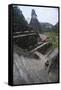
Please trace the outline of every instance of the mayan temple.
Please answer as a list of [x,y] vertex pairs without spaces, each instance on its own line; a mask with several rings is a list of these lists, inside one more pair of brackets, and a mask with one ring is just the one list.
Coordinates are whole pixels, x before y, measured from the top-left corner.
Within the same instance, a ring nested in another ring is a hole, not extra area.
[[37,18],[37,16],[34,9],[32,9],[31,17],[30,24],[37,33],[39,33],[41,31],[41,27],[39,22]]

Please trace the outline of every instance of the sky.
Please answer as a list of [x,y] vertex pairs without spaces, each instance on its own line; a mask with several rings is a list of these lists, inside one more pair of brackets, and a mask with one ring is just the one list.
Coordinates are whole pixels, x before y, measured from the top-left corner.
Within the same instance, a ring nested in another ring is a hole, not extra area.
[[42,23],[45,22],[55,25],[58,21],[58,8],[44,7],[39,7],[25,6],[18,6],[18,7],[22,12],[25,18],[28,22],[29,24],[31,17],[31,13],[32,9],[34,9],[37,15],[37,19],[40,20],[38,21]]

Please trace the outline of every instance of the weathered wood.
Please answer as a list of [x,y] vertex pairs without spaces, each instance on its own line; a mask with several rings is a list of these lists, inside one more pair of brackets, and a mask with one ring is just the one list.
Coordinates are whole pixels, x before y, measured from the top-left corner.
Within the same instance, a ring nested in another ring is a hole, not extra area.
[[58,69],[59,65],[59,63],[58,54],[59,56],[58,52],[58,48],[57,48],[53,50],[52,53],[51,52],[49,56],[48,54],[48,58],[45,64],[47,70],[49,75],[48,76],[48,82],[58,82],[59,78],[58,74],[59,70],[58,71],[59,67]]
[[32,35],[36,35],[36,33],[28,33],[30,34],[25,34],[17,35],[13,36],[14,39],[17,38],[28,36]]
[[22,32],[16,32],[12,34],[14,35],[23,34],[32,33],[34,31],[24,31]]
[[40,48],[41,48],[49,42],[46,42],[38,46],[29,52],[32,53],[39,49]]
[[[52,64],[52,62],[54,62],[54,61],[58,55],[58,48],[54,49],[50,55],[49,55],[46,63],[49,62],[48,71],[49,72],[51,68],[50,68]],[[54,63],[54,64],[55,64],[56,63]],[[57,64],[58,64],[58,63],[57,62]]]

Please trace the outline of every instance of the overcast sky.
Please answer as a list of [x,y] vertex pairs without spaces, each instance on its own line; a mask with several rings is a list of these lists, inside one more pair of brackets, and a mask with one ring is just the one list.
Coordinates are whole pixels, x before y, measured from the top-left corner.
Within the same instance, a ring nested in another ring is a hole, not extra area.
[[38,7],[24,6],[18,6],[22,11],[23,14],[26,20],[29,22],[31,18],[31,13],[32,9],[34,9],[37,15],[37,17],[40,22],[46,22],[50,23],[54,25],[58,22],[58,8],[54,8],[46,7]]

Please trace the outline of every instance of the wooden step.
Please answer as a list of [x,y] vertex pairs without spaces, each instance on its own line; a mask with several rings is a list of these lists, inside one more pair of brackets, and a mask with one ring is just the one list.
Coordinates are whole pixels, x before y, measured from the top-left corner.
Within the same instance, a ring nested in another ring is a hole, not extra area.
[[48,44],[48,42],[44,42],[46,43],[41,44],[35,48],[30,51],[30,53],[32,53],[39,50],[39,49],[44,48],[42,47]]

